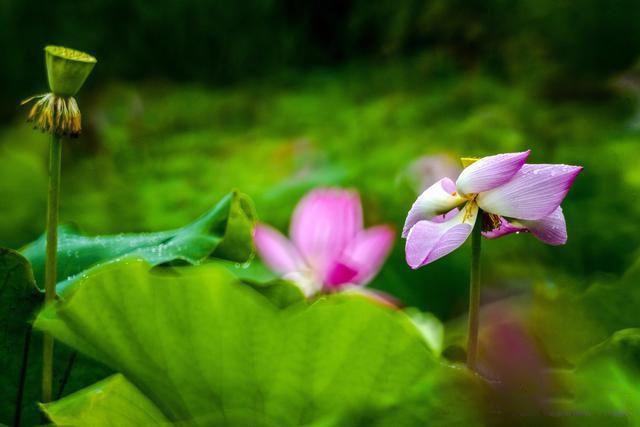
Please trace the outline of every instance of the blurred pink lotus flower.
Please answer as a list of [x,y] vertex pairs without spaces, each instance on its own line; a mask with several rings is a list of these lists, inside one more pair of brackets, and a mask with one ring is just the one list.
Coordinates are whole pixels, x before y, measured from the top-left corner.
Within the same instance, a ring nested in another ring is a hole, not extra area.
[[421,193],[430,186],[444,176],[454,179],[458,176],[462,169],[457,162],[452,156],[445,154],[434,154],[420,157],[411,163],[407,169],[407,175],[417,193]]
[[372,280],[381,268],[393,244],[394,232],[391,227],[384,225],[364,229],[362,209],[358,192],[338,189],[316,189],[307,194],[298,204],[293,215],[290,228],[291,241],[272,227],[262,224],[256,226],[254,238],[258,253],[266,265],[284,278],[296,283],[307,296],[323,291],[352,290],[369,294],[379,299],[385,299],[372,291],[366,291],[361,288]]
[[518,232],[529,232],[544,243],[558,245],[566,243],[567,237],[565,219],[560,205],[583,167],[558,164],[524,164],[531,150],[523,152],[493,155],[476,160],[464,169],[455,182],[448,178],[443,178],[424,191],[413,205],[407,216],[402,236],[406,238],[406,258],[409,265],[415,269],[430,263],[452,252],[464,243],[473,229],[480,208],[483,212],[483,236],[491,239]]
[[513,300],[507,299],[484,307],[482,316],[485,326],[481,336],[478,372],[487,379],[490,386],[486,391],[490,393],[487,398],[499,408],[500,414],[497,418],[501,425],[519,425],[523,416],[554,411],[555,398],[560,397],[566,392],[567,385],[562,381],[562,377],[555,368],[541,343],[536,338],[524,314],[519,306],[515,305]]

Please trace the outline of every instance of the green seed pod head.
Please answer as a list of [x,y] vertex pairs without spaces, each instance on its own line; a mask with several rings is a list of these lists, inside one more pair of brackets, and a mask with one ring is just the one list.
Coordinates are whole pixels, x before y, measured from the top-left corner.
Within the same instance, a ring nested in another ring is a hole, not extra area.
[[53,94],[66,97],[73,96],[78,92],[96,64],[97,60],[92,56],[83,52],[59,46],[46,46],[45,51],[46,63],[49,86]]

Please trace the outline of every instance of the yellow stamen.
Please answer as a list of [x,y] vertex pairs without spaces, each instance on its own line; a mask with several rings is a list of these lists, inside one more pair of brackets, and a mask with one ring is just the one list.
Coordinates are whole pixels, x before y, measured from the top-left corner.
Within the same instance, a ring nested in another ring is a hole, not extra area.
[[496,229],[500,227],[501,223],[500,217],[497,215],[488,213],[487,215],[491,222],[491,230]]
[[475,202],[475,195],[474,198],[467,203],[464,207],[463,209],[465,210],[462,221],[465,222],[473,216],[473,211],[475,207],[476,203]]

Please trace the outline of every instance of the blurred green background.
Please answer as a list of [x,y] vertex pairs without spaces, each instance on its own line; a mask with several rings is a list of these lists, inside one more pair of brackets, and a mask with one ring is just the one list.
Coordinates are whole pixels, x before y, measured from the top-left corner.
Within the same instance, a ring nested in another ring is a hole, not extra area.
[[[425,155],[476,156],[532,148],[530,161],[578,164],[586,167],[564,203],[570,241],[563,247],[546,247],[527,235],[511,236],[483,244],[485,296],[488,300],[541,288],[552,292],[559,287],[585,288],[595,280],[621,275],[638,255],[640,209],[640,135],[635,117],[640,93],[640,74],[633,68],[640,54],[640,2],[630,0],[562,2],[555,0],[432,0],[330,1],[257,0],[249,1],[157,0],[31,1],[1,0],[0,5],[0,64],[0,245],[18,248],[36,238],[44,228],[46,191],[47,137],[31,129],[19,104],[22,99],[47,91],[42,48],[47,44],[60,44],[93,53],[100,61],[79,97],[84,126],[82,138],[65,142],[61,219],[91,234],[155,230],[184,225],[234,187],[253,196],[261,219],[285,230],[294,204],[308,189],[321,185],[354,187],[361,191],[367,223],[391,222],[399,230],[418,190],[413,162]],[[419,271],[411,271],[404,261],[403,241],[399,239],[390,260],[372,286],[387,290],[408,305],[416,305],[449,320],[467,308],[468,247]]]

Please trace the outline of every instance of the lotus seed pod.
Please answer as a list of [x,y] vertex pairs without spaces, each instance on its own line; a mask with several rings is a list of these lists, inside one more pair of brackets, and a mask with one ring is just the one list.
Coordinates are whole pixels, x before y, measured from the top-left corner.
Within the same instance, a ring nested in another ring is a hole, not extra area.
[[46,65],[49,85],[52,93],[58,96],[67,97],[74,96],[82,86],[94,67],[97,61],[93,56],[80,51],[58,46],[47,46],[45,49]]

